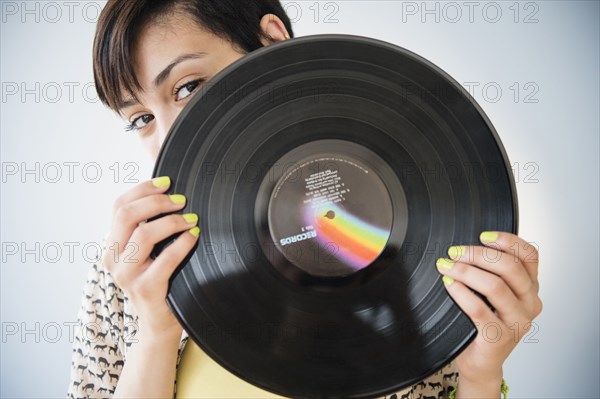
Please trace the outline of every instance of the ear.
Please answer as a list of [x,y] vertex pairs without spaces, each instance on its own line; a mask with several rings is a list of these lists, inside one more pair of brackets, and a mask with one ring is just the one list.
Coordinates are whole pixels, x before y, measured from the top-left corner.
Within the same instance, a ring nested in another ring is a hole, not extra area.
[[260,21],[260,25],[262,37],[260,39],[264,46],[267,46],[276,42],[285,40],[290,38],[290,37],[284,24],[279,17],[273,14],[268,13],[263,16]]

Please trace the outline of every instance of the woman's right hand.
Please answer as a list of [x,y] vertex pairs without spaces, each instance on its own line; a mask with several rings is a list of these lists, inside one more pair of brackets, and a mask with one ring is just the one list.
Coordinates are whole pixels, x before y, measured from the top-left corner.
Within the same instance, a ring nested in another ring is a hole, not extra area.
[[[196,225],[199,217],[195,214],[172,214],[147,222],[146,220],[161,214],[175,212],[184,208],[186,199],[183,195],[176,194],[170,195],[164,194],[170,185],[170,179],[166,177],[160,177],[140,183],[115,200],[111,227],[108,235],[106,251],[102,255],[102,265],[129,299],[138,317],[137,336],[156,337],[179,340],[183,329],[166,303],[169,278],[193,247],[198,238],[199,229]],[[177,232],[183,232],[153,260],[150,256],[155,244]]]

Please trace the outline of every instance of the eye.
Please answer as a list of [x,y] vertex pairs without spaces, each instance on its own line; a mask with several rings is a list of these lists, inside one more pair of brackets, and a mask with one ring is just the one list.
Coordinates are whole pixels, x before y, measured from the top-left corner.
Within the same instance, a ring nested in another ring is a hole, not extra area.
[[154,116],[150,114],[145,114],[136,118],[128,125],[125,128],[126,131],[138,130],[142,129],[147,126],[147,124],[151,122],[154,118]]
[[176,101],[180,101],[186,98],[196,91],[196,89],[201,85],[199,84],[205,80],[203,79],[197,79],[186,83],[178,87],[174,90],[174,94],[176,97]]

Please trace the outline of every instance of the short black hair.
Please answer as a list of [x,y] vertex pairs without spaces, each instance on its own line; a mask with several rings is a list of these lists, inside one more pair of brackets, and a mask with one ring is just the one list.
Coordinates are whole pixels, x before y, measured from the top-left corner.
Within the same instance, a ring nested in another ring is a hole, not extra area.
[[231,42],[234,47],[244,54],[264,46],[260,38],[266,38],[259,24],[262,17],[266,14],[274,14],[284,23],[289,35],[293,37],[291,22],[279,0],[109,0],[100,14],[96,28],[93,49],[93,73],[97,94],[102,103],[118,113],[122,105],[122,93],[127,92],[136,98],[136,93],[142,89],[133,69],[133,46],[140,32],[147,24],[159,21],[169,15],[179,12],[183,12],[188,15],[203,28]]

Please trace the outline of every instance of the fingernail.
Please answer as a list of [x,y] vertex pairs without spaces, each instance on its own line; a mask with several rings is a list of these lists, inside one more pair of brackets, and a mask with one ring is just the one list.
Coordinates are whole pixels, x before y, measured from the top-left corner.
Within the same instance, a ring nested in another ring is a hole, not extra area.
[[152,181],[153,185],[158,188],[164,188],[169,186],[170,184],[170,178],[167,176],[161,176],[163,177],[159,177],[152,179]]
[[188,214],[183,214],[182,216],[187,223],[197,223],[198,219],[198,215],[194,213],[186,213]]
[[181,205],[186,203],[186,199],[184,195],[178,194],[173,194],[169,196],[172,202],[176,204]]
[[200,228],[196,226],[197,227],[194,227],[189,230],[190,234],[191,234],[196,238],[198,238],[200,233]]
[[448,286],[454,282],[454,279],[446,275],[445,274],[442,278],[443,283],[447,286]]
[[454,259],[460,258],[465,252],[466,249],[465,246],[452,246],[450,247],[449,247],[447,252],[450,257]]
[[441,269],[446,270],[450,270],[453,266],[454,264],[455,263],[450,260],[445,258],[438,258],[436,262],[436,266]]
[[480,234],[480,241],[483,243],[491,243],[496,241],[498,237],[498,233],[497,232],[489,231],[485,231]]

